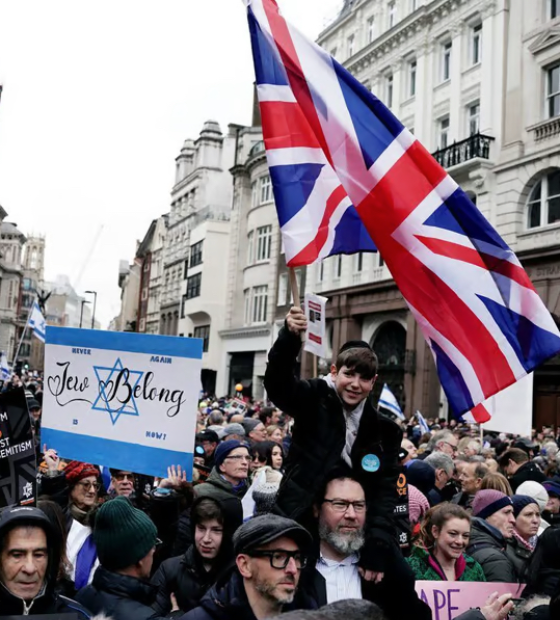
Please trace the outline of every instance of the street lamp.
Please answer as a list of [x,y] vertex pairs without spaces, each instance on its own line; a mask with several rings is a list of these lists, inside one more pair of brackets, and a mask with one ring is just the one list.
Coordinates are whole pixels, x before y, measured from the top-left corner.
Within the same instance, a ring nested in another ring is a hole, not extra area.
[[96,311],[97,293],[96,291],[85,291],[85,294],[90,294],[94,295],[93,310],[91,325],[91,328],[94,329],[95,315]]
[[90,302],[86,300],[82,299],[84,300],[81,300],[81,305],[80,322],[79,327],[82,328],[83,314],[84,304],[89,304]]

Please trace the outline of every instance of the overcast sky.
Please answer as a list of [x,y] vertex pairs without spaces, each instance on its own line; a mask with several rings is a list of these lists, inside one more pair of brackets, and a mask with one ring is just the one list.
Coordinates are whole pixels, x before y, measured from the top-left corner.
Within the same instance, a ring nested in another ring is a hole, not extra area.
[[[46,280],[53,280],[59,274],[67,274],[79,293],[89,289],[98,291],[98,316],[104,328],[119,311],[118,264],[120,259],[133,260],[137,240],[143,237],[151,220],[169,210],[169,195],[174,179],[174,161],[186,137],[196,138],[205,120],[216,119],[224,131],[229,123],[250,124],[253,72],[245,10],[240,0],[0,0],[0,83],[4,85],[0,109],[0,203],[25,234],[46,234]],[[286,17],[308,36],[315,38],[341,5],[342,0],[277,0]]]

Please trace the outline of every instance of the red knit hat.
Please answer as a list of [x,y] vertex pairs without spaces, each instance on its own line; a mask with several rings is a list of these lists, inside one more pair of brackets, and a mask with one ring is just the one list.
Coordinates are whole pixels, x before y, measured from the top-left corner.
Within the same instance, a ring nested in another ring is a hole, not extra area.
[[64,473],[67,483],[72,486],[85,478],[92,476],[99,477],[100,473],[98,469],[94,465],[77,461],[70,461],[64,470]]

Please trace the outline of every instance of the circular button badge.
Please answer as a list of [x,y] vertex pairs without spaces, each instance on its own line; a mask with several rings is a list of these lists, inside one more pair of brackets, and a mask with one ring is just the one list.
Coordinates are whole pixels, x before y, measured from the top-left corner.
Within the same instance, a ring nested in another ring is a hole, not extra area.
[[367,454],[369,455],[364,456],[361,463],[362,469],[368,472],[375,472],[379,470],[380,466],[380,461],[377,456],[372,454]]

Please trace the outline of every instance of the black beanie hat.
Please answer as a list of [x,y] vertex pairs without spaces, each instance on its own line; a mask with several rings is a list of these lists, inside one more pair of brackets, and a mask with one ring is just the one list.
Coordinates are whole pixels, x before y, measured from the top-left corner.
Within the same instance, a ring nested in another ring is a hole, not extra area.
[[345,343],[341,348],[339,352],[339,355],[344,352],[351,349],[367,349],[373,351],[371,347],[367,342],[359,340],[352,340]]
[[157,530],[154,524],[146,514],[133,506],[127,498],[120,496],[103,504],[97,512],[93,534],[100,563],[105,568],[109,570],[118,570],[134,565],[145,557],[156,544],[157,538]]

